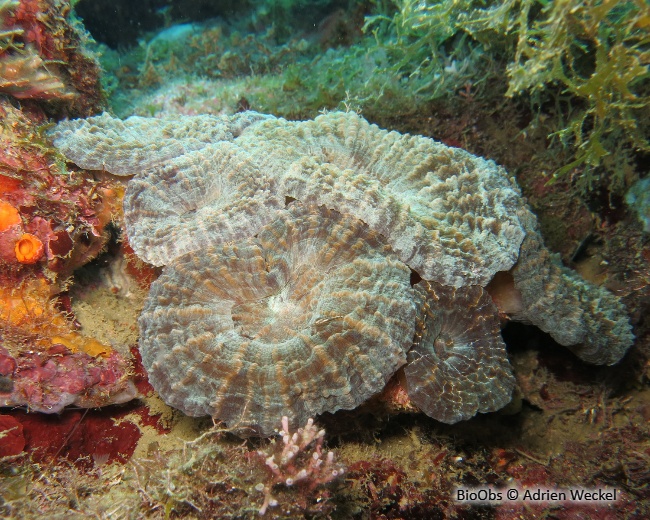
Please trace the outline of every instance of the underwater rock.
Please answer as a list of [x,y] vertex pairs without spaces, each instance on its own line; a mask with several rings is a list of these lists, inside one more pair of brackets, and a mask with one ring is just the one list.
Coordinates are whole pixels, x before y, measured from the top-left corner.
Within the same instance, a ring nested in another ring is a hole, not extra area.
[[58,413],[66,406],[72,404],[83,407],[95,407],[124,402],[134,398],[137,392],[131,378],[130,364],[120,355],[108,346],[74,331],[68,318],[57,309],[50,297],[51,285],[44,279],[31,279],[11,287],[0,286],[0,388],[0,406],[25,406],[30,410],[48,413]]
[[2,441],[0,444],[0,458],[2,458],[17,455],[22,452],[25,446],[25,439],[22,424],[13,417],[9,415],[0,415],[0,438]]
[[87,470],[107,464],[116,463],[125,464],[132,456],[142,435],[139,425],[133,422],[133,414],[138,412],[137,408],[127,406],[119,410],[112,410],[109,415],[103,410],[92,410],[66,409],[60,415],[31,413],[18,410],[12,411],[12,416],[20,425],[24,435],[26,452],[35,463],[49,463],[53,460],[66,459],[72,465]]
[[[400,367],[414,340],[372,326],[356,338],[357,349],[388,334],[399,347],[369,382],[356,374],[335,384],[346,390],[340,402],[325,384],[322,396],[297,379],[288,384],[282,345],[305,341],[311,346],[301,355],[326,347],[311,336],[265,315],[271,302],[289,314],[312,300],[297,292],[293,303],[268,298],[280,290],[280,280],[302,279],[288,267],[271,277],[268,260],[285,256],[289,266],[327,265],[329,253],[294,246],[288,220],[302,203],[319,208],[323,229],[359,219],[373,232],[384,236],[389,247],[377,246],[386,259],[394,254],[420,277],[428,288],[419,330],[405,370],[413,398],[426,412],[443,421],[456,422],[480,411],[492,411],[506,404],[514,383],[496,326],[500,310],[515,320],[534,323],[589,363],[614,364],[633,342],[630,324],[619,299],[567,269],[544,246],[535,220],[512,177],[493,163],[426,138],[382,130],[353,113],[328,113],[312,121],[296,122],[247,114],[217,122],[236,131],[210,127],[202,137],[194,132],[207,124],[206,116],[186,117],[178,128],[193,129],[189,137],[160,131],[160,121],[131,118],[123,122],[110,118],[62,123],[54,132],[55,144],[80,166],[138,173],[128,187],[124,206],[131,240],[155,251],[166,234],[181,246],[153,254],[156,261],[168,264],[160,280],[155,283],[140,321],[143,357],[155,387],[169,403],[191,414],[210,414],[232,425],[256,425],[259,432],[268,432],[279,416],[288,415],[294,424],[322,411],[356,406],[374,392]],[[339,366],[314,374],[314,387],[351,369],[350,361],[338,361]],[[247,316],[258,316],[267,323],[244,332]],[[262,336],[278,342],[273,348],[248,347]],[[509,305],[499,310],[491,303],[483,287]],[[239,198],[254,211],[239,211],[227,201]],[[261,191],[247,178],[256,173],[266,188]],[[270,241],[275,225],[289,233]],[[432,363],[431,372],[420,370],[419,359]],[[368,368],[374,371],[374,355],[369,353]],[[138,127],[154,133],[131,135]],[[214,373],[231,374],[215,383]],[[287,203],[288,210],[278,210],[279,200]],[[141,146],[150,151],[149,155],[133,150]],[[330,273],[324,267],[320,275],[325,281]],[[260,244],[261,236],[269,240],[269,248]],[[216,293],[222,299],[220,304],[211,303]],[[223,203],[228,217],[220,219]],[[359,224],[350,224],[353,237]],[[332,209],[346,214],[334,218]],[[465,355],[465,341],[473,350]],[[246,345],[239,352],[232,344]],[[321,325],[335,326],[339,319]],[[355,312],[353,307],[337,316]]]
[[18,356],[12,356],[4,347],[0,346],[0,376],[9,379],[12,383],[10,391],[6,392],[0,391],[0,406],[26,406],[29,410],[47,413],[60,413],[68,404],[89,408],[127,402],[134,398],[137,392],[133,383],[128,376],[129,368],[128,363],[116,352],[112,352],[105,358],[101,356],[94,357],[84,352],[74,352],[60,344],[55,344],[47,350],[22,353]]
[[105,228],[120,207],[115,182],[94,180],[90,175],[73,175],[61,170],[55,149],[47,143],[42,127],[46,122],[45,115],[36,111],[24,112],[12,106],[9,102],[0,100],[0,118],[6,122],[6,131],[0,134],[0,148],[5,151],[0,156],[0,271],[0,281],[7,281],[3,275],[16,282],[22,277],[43,271],[48,279],[55,283],[65,280],[73,271],[99,254],[109,238]]
[[169,404],[192,416],[211,415],[240,430],[270,435],[277,426],[277,418],[287,414],[291,424],[301,424],[317,413],[354,408],[382,389],[392,374],[404,363],[412,341],[415,322],[415,309],[409,269],[395,257],[380,235],[369,230],[362,221],[324,208],[310,208],[294,203],[249,241],[221,247],[205,247],[200,255],[190,254],[175,259],[153,285],[139,321],[141,331],[140,350],[151,384]]
[[43,133],[43,126],[47,121],[46,115],[33,106],[28,110],[20,110],[6,100],[0,100],[0,116],[4,125],[0,140],[0,209],[0,406],[24,406],[31,410],[57,414],[65,405],[96,407],[130,399],[135,396],[135,388],[130,380],[130,364],[109,346],[83,334],[76,326],[70,311],[59,306],[58,295],[70,285],[73,271],[96,257],[108,242],[107,225],[119,210],[119,187],[114,180],[96,180],[90,175],[65,171],[56,151],[47,141]]
[[59,77],[49,71],[42,59],[32,50],[30,55],[6,57],[0,60],[0,92],[7,93],[18,99],[72,99],[74,96]]
[[77,21],[71,18],[71,2],[56,0],[7,0],[0,3],[0,21],[3,43],[0,47],[0,91],[22,100],[28,99],[40,102],[51,100],[55,102],[46,104],[49,115],[87,116],[98,112],[105,101],[99,76],[100,68],[95,58],[87,52],[83,43],[87,38]]

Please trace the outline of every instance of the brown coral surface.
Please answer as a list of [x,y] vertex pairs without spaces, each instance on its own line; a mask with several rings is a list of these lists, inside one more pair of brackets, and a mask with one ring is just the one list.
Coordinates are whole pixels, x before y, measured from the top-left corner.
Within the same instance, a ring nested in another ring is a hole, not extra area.
[[624,305],[618,298],[605,289],[590,283],[583,279],[575,272],[563,266],[558,256],[550,253],[545,247],[534,216],[528,209],[522,209],[521,218],[527,229],[527,234],[521,248],[519,261],[512,271],[514,286],[520,295],[524,306],[517,314],[518,320],[532,323],[544,331],[550,333],[557,342],[568,347],[582,359],[590,363],[611,365],[619,361],[632,343],[634,338]]
[[157,118],[131,117],[123,121],[105,113],[99,116],[60,122],[52,134],[54,145],[70,160],[82,168],[93,170],[105,170],[116,175],[134,175],[172,159],[203,148],[209,144],[234,140],[248,125],[272,117],[248,111],[232,116],[217,116],[209,115]]
[[404,362],[413,337],[415,310],[409,270],[362,221],[324,208],[308,208],[294,203],[248,243],[206,248],[200,253],[178,257],[154,284],[140,319],[142,359],[152,384],[167,402],[190,415],[212,415],[243,431],[270,434],[277,425],[277,417],[287,415],[292,423],[299,424],[316,413],[354,408],[382,389],[388,379]]
[[144,260],[155,265],[165,265],[181,254],[201,250],[208,236],[212,245],[248,239],[273,218],[274,211],[284,206],[284,197],[279,197],[275,179],[257,167],[253,157],[226,141],[209,145],[171,160],[164,165],[147,170],[130,181],[124,200],[126,229],[133,249]]
[[408,364],[404,370],[409,398],[426,414],[445,423],[453,423],[473,417],[477,412],[487,412],[499,410],[510,401],[515,382],[500,331],[497,309],[486,291],[479,286],[455,288],[441,285],[434,282],[421,281],[415,286],[416,296],[421,303],[422,310],[418,319],[415,344],[408,354]]

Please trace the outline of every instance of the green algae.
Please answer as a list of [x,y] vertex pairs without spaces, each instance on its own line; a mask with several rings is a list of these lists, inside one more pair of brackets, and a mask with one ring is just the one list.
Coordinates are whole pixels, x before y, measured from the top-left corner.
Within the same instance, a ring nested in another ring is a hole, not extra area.
[[[572,158],[555,172],[556,179],[576,171],[580,171],[580,182],[586,190],[604,178],[612,191],[619,192],[629,183],[628,166],[634,153],[650,151],[647,122],[650,117],[650,15],[644,0],[615,1],[611,0],[503,0],[499,1],[453,0],[432,1],[394,0],[396,11],[392,16],[384,13],[367,18],[366,28],[400,57],[392,66],[396,74],[424,69],[445,58],[449,47],[456,48],[459,36],[468,37],[470,48],[483,48],[486,60],[507,61],[505,72],[508,83],[506,97],[523,97],[538,105],[562,97],[567,100],[570,112],[564,127],[552,135],[552,145],[569,148]],[[383,1],[382,10],[388,9]]]

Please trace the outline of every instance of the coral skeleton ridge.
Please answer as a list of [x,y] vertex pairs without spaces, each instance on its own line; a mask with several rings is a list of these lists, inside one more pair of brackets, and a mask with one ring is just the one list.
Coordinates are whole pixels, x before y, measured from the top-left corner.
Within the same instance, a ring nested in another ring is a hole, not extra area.
[[[427,138],[383,130],[353,113],[331,112],[301,123],[244,111],[234,116],[186,116],[175,121],[134,117],[123,121],[108,115],[60,123],[53,133],[55,145],[78,166],[132,177],[123,200],[127,233],[136,253],[146,261],[166,268],[154,284],[140,319],[142,357],[153,384],[167,402],[191,415],[211,415],[249,432],[270,434],[278,416],[287,416],[293,427],[322,412],[354,408],[377,392],[403,366],[409,396],[420,410],[448,424],[503,407],[509,400],[515,383],[498,326],[499,309],[516,320],[535,324],[589,363],[614,364],[634,341],[624,306],[614,295],[579,278],[545,248],[535,220],[512,176],[494,163]],[[514,304],[498,309],[490,297],[496,289]],[[410,270],[423,279],[413,288],[409,283]]]

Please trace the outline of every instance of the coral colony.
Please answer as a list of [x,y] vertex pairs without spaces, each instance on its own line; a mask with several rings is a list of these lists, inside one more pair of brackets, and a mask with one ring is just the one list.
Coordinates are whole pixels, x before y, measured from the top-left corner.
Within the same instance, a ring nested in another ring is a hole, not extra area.
[[[102,169],[118,175],[132,175],[123,203],[128,237],[136,253],[147,262],[165,266],[162,276],[154,283],[139,321],[143,362],[156,389],[167,402],[190,415],[212,415],[245,434],[271,435],[278,417],[285,416],[284,432],[321,413],[356,407],[378,391],[403,366],[408,395],[424,413],[449,424],[507,405],[515,384],[498,328],[499,311],[515,320],[533,323],[586,361],[598,364],[616,364],[634,340],[624,307],[614,295],[581,279],[545,249],[534,217],[510,174],[495,164],[427,138],[384,131],[354,113],[333,112],[299,123],[246,111],[233,117],[187,116],[172,120],[134,117],[122,121],[107,115],[59,123],[53,134],[54,143],[69,160],[85,169]],[[411,270],[420,281],[411,287]]]

